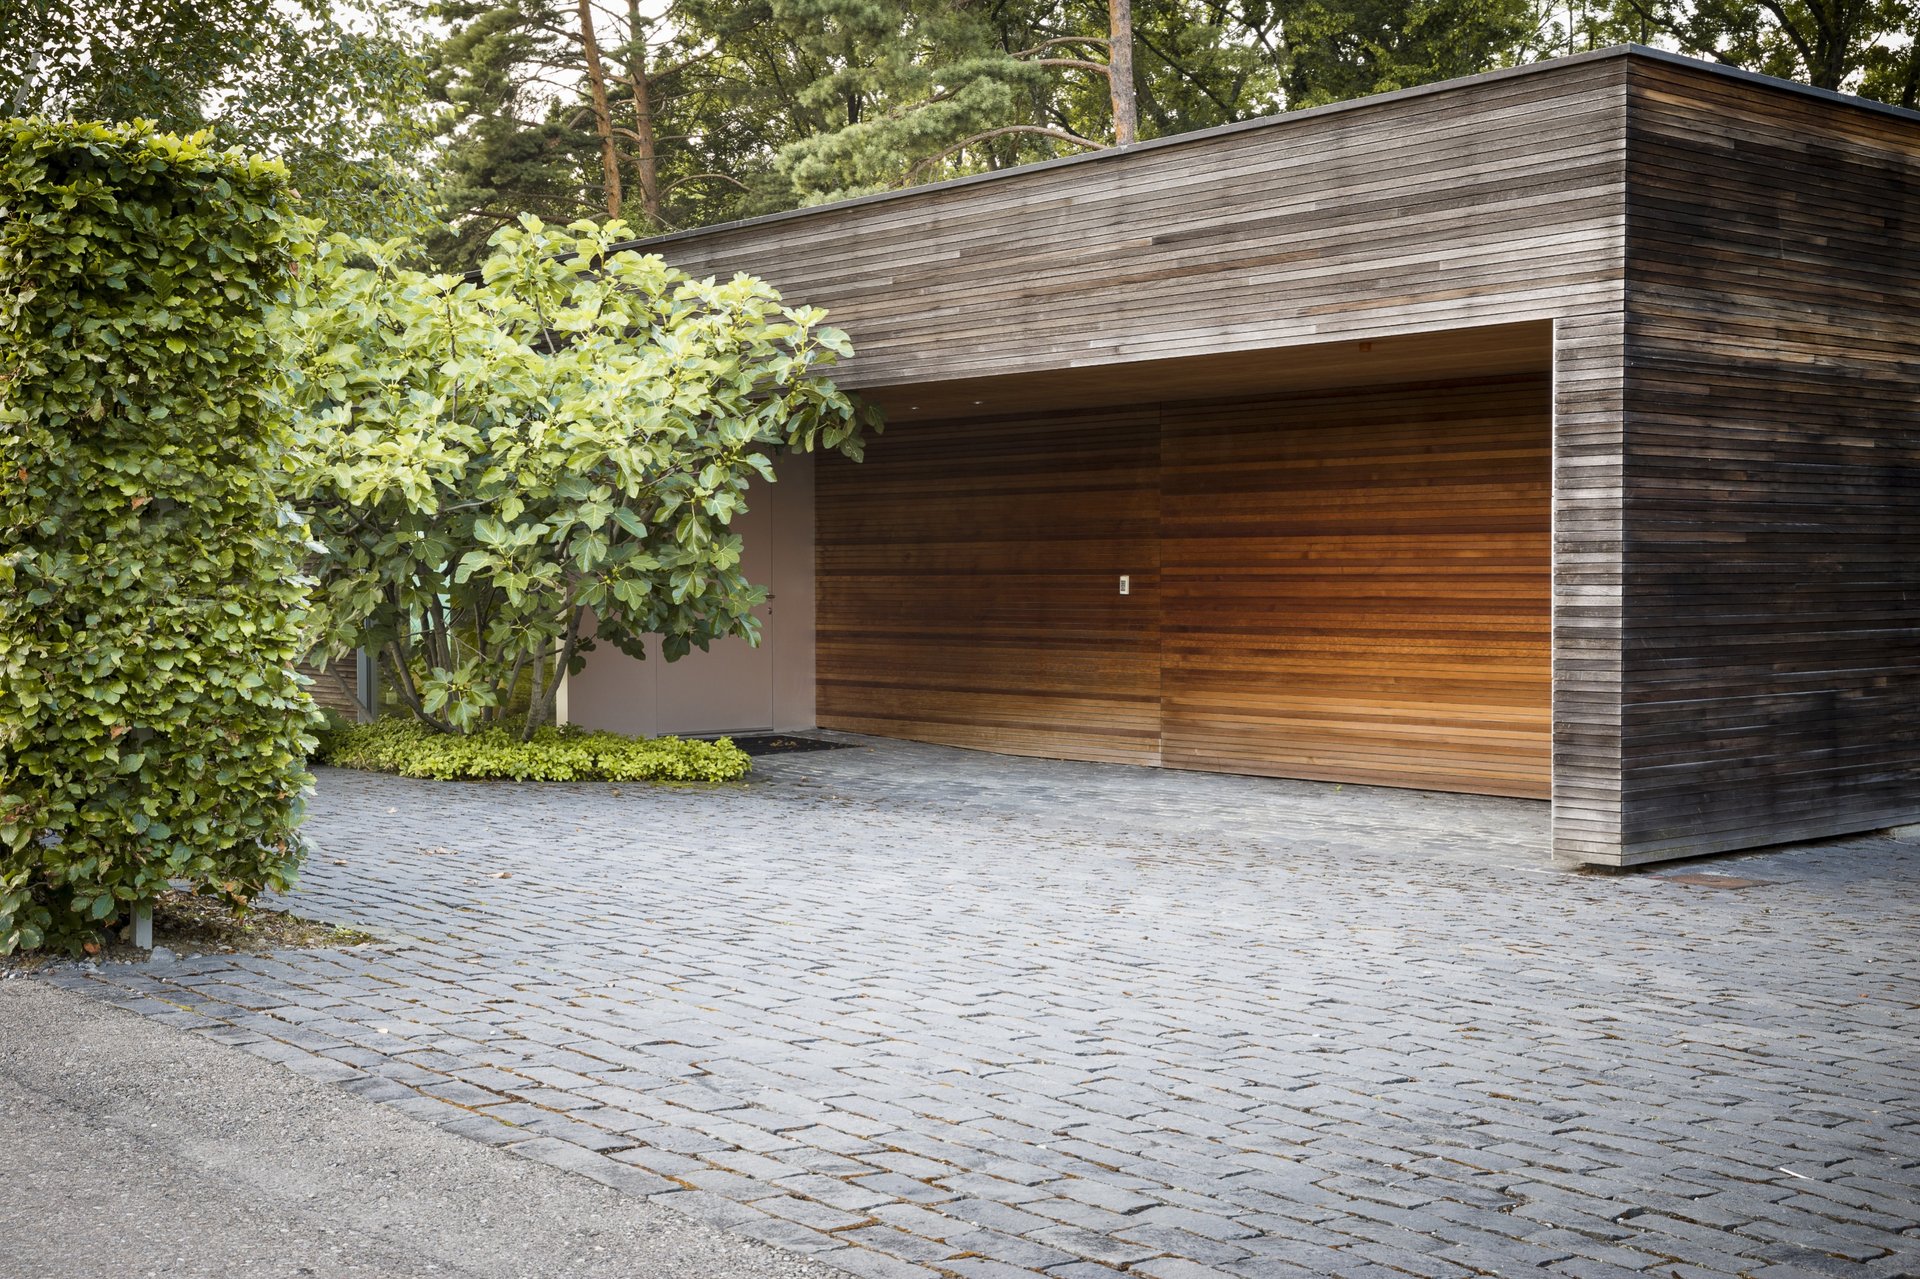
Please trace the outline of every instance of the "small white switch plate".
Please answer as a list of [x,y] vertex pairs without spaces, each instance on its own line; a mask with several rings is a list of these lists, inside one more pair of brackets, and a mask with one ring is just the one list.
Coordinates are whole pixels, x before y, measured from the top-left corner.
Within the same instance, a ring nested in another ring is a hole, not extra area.
[[1118,593],[1123,596],[1130,595],[1130,575],[1120,575],[1119,580]]

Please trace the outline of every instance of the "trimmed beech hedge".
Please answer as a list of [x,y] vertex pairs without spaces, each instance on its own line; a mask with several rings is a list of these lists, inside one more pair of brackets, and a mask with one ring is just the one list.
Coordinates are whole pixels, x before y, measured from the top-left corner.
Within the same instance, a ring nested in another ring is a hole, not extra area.
[[634,738],[606,731],[586,731],[574,726],[543,726],[525,743],[517,732],[498,726],[463,735],[442,733],[409,718],[393,717],[366,724],[331,725],[322,733],[317,761],[337,766],[441,780],[719,782],[735,780],[749,772],[752,759],[727,739]]
[[286,442],[275,325],[269,317],[311,241],[280,164],[136,125],[110,125],[0,120],[0,953],[43,946],[77,950],[179,879],[238,905],[290,883],[301,854],[296,834],[316,713],[294,666],[304,612],[303,527],[274,494],[270,475]]

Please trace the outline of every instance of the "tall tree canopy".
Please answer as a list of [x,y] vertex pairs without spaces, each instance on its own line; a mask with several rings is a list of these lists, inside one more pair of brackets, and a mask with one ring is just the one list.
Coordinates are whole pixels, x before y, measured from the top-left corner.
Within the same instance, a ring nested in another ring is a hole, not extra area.
[[556,223],[583,217],[621,217],[646,231],[717,221],[739,210],[748,185],[783,139],[780,102],[740,72],[759,61],[754,6],[733,0],[707,5],[627,0],[433,0],[427,12],[449,32],[432,56],[431,93],[447,107],[441,173],[451,226],[433,245],[436,256],[452,264],[478,261],[491,234],[526,211]]
[[418,165],[425,134],[423,73],[401,22],[377,3],[354,6],[346,0],[0,0],[0,100],[7,115],[119,121],[148,118],[167,131],[188,134],[210,127],[218,144],[270,155],[285,163],[306,207],[343,231],[388,234],[421,225],[431,213],[430,189]]
[[[154,119],[176,131],[214,126],[217,138],[285,159],[308,203],[341,231],[382,234],[417,229],[436,200],[450,225],[426,245],[443,265],[472,265],[491,234],[526,211],[561,225],[581,217],[621,217],[645,233],[694,226],[1172,134],[1632,40],[1908,106],[1920,105],[1920,0],[798,0],[0,0],[0,92],[13,114]],[[435,106],[437,138],[423,151],[424,103]],[[411,49],[420,35],[431,36],[424,62]]]
[[490,232],[527,208],[552,218],[619,212],[644,230],[672,229],[1012,165],[1391,90],[1625,41],[1649,42],[1743,67],[1912,105],[1920,82],[1915,36],[1920,0],[1500,0],[714,0],[441,0],[435,11],[452,31],[437,53],[436,92],[455,109],[444,166],[457,230],[439,246],[447,261],[469,261]]
[[644,233],[671,230],[1182,132],[1632,40],[1911,106],[1920,94],[1920,0],[1230,0],[0,0],[0,96],[12,114],[153,120],[183,132],[211,125],[218,139],[283,158],[310,206],[342,231],[383,235],[416,229],[437,202],[451,225],[427,244],[441,265],[472,265],[491,233],[527,211],[561,225],[580,217],[622,217]]
[[1910,108],[1920,105],[1920,4],[1913,0],[1614,0],[1600,37],[1605,44],[1627,39],[1674,48],[1679,52],[1831,90],[1848,91]]

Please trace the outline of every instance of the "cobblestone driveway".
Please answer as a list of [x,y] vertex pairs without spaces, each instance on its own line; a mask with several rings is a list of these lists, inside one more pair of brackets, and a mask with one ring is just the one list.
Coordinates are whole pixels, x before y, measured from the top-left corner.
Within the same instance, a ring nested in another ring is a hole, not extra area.
[[389,932],[393,947],[66,971],[59,977],[445,1125],[872,1276],[1448,1276],[1535,1273],[1573,1278],[1920,1274],[1920,840],[1871,837],[1687,868],[1775,881],[1741,890],[1567,874],[1544,865],[1544,808],[1523,803],[1030,761],[893,744],[765,760],[748,788],[476,787],[327,772],[320,783],[303,909]]

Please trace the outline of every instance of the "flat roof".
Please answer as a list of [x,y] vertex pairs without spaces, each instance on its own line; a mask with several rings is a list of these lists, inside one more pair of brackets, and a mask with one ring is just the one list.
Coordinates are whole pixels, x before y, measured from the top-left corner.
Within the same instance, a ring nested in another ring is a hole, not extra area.
[[814,205],[624,241],[610,247],[614,251],[641,250],[720,232],[749,228],[885,202],[916,198],[965,186],[998,181],[1069,166],[1115,162],[1145,152],[1193,144],[1238,133],[1281,127],[1300,121],[1360,110],[1524,76],[1547,74],[1589,63],[1629,58],[1643,58],[1893,118],[1920,126],[1920,112],[1881,102],[1636,44],[1624,44],[1602,49],[1222,125],[1032,163]]

